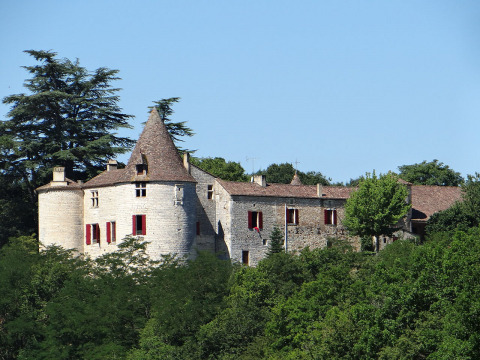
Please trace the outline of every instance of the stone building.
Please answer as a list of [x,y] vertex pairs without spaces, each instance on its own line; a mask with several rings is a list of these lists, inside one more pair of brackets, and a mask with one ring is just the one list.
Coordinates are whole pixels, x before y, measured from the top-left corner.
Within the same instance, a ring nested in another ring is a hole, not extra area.
[[[149,118],[125,168],[119,170],[115,161],[109,161],[104,172],[84,184],[66,178],[64,169],[60,167],[54,169],[52,182],[37,189],[39,202],[39,236],[42,246],[57,244],[94,257],[117,249],[118,245],[126,235],[140,236],[149,242],[148,253],[154,259],[160,259],[162,255],[194,256],[197,250],[211,251],[245,264],[254,265],[267,254],[268,240],[275,225],[286,232],[288,251],[297,251],[307,247],[325,247],[330,239],[353,241],[352,245],[359,247],[357,239],[348,237],[342,223],[344,204],[353,188],[303,185],[297,175],[290,184],[267,184],[264,176],[254,176],[251,182],[234,182],[221,180],[191,164],[187,154],[181,159],[165,127],[156,110],[152,110]],[[453,187],[419,186],[408,184],[412,209],[402,224],[404,234],[422,234],[425,223],[433,213],[447,208],[460,198],[460,189]],[[394,238],[382,238],[381,247],[394,240]]]

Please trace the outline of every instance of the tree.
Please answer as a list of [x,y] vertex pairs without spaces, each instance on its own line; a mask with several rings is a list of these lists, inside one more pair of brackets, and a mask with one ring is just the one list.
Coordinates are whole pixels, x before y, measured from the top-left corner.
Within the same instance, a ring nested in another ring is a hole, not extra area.
[[278,226],[274,226],[274,227],[270,235],[270,240],[268,252],[268,256],[270,256],[274,254],[283,252],[284,251],[283,244],[284,241],[282,233]]
[[420,185],[456,186],[460,185],[465,181],[460,174],[449,168],[450,167],[435,159],[433,161],[429,162],[424,161],[418,164],[398,166],[400,172],[399,177],[413,184]]
[[[92,72],[81,66],[78,60],[58,59],[55,52],[29,50],[25,51],[41,64],[23,67],[33,76],[24,82],[29,94],[22,93],[8,96],[3,99],[3,103],[12,105],[8,115],[9,119],[0,123],[0,174],[14,179],[15,188],[19,186],[23,189],[17,195],[16,201],[22,201],[26,197],[30,203],[29,210],[21,215],[27,219],[35,219],[36,201],[35,188],[48,182],[52,167],[59,165],[65,167],[67,176],[77,179],[85,179],[95,175],[104,168],[106,160],[127,151],[135,142],[127,138],[116,136],[114,132],[121,128],[129,128],[128,120],[132,117],[123,113],[118,105],[119,98],[117,94],[120,89],[111,87],[112,82],[119,79],[117,75],[118,71],[102,67]],[[26,232],[34,232],[35,225]]]
[[407,213],[411,206],[406,201],[408,194],[406,186],[398,183],[398,177],[391,173],[377,177],[374,171],[372,175],[366,174],[365,178],[361,181],[357,190],[351,193],[350,197],[347,201],[345,207],[345,217],[342,223],[352,235],[357,235],[361,237],[368,236],[375,238],[377,252],[379,235],[391,235],[397,228],[398,223]]
[[172,122],[170,117],[174,112],[172,108],[172,104],[179,102],[180,98],[178,97],[171,97],[173,98],[162,99],[154,102],[154,106],[157,110],[174,142],[180,152],[192,152],[192,150],[183,149],[178,146],[178,143],[185,141],[181,138],[186,136],[190,137],[195,134],[192,129],[186,126],[186,121],[178,122]]
[[[292,164],[288,163],[283,163],[281,164],[272,164],[265,170],[266,179],[268,183],[278,183],[289,184],[292,180],[296,172]],[[297,171],[297,173],[300,178],[301,182],[305,185],[315,185],[319,183],[323,185],[329,185],[329,181],[322,173],[313,171],[305,172]]]
[[209,157],[205,158],[199,158],[191,157],[191,163],[206,171],[215,176],[223,180],[232,181],[247,181],[248,177],[245,175],[245,171],[241,165],[237,162],[229,161],[227,162],[224,158],[218,157],[213,158]]

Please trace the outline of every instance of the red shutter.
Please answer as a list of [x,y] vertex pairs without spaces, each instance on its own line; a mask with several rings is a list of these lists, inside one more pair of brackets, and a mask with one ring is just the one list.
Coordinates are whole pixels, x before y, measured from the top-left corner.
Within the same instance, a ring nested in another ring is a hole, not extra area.
[[88,224],[86,226],[86,244],[89,245],[91,244],[91,226],[92,225]]
[[336,209],[334,210],[333,211],[334,225],[337,225],[337,211]]
[[263,229],[263,219],[262,212],[258,212],[258,225],[259,229]]
[[136,232],[136,215],[133,215],[132,218],[132,235],[135,235],[133,236],[137,235]]
[[326,209],[324,209],[324,224],[328,224],[330,223],[329,221],[328,210]]
[[248,228],[252,229],[250,228],[254,227],[252,225],[252,212],[250,211],[248,211]]
[[100,228],[99,224],[96,224],[95,230],[96,232],[96,242],[99,243],[100,243]]
[[297,208],[295,211],[295,224],[299,224],[299,211]]
[[106,224],[106,237],[107,243],[111,243],[111,224],[112,223],[108,222]]
[[142,234],[140,235],[146,235],[146,215],[141,215],[142,225]]

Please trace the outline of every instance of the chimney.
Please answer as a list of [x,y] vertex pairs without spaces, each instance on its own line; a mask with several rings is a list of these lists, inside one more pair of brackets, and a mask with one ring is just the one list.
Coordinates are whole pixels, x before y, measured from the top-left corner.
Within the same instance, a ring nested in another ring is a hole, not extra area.
[[183,164],[185,168],[189,174],[191,173],[190,164],[190,156],[188,152],[185,152],[183,158]]
[[110,159],[109,161],[108,159],[107,166],[107,171],[117,170],[116,169],[118,164],[116,160]]
[[51,186],[66,186],[68,185],[66,180],[65,173],[65,167],[54,167],[53,172],[53,180],[51,184]]
[[263,187],[266,187],[266,176],[264,175],[253,175],[250,181],[258,184]]
[[323,185],[319,183],[317,185],[317,196],[320,197],[324,196],[323,191]]

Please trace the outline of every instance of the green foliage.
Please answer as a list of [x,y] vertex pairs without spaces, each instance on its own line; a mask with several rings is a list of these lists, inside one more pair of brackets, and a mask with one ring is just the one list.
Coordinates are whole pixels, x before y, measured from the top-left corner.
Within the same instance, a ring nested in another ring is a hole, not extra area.
[[271,256],[272,254],[279,253],[284,251],[284,246],[283,248],[284,240],[283,235],[280,229],[276,226],[274,226],[274,227],[271,234],[270,235],[269,247],[267,256]]
[[191,157],[191,163],[196,166],[213,175],[223,180],[232,181],[241,181],[243,182],[248,181],[248,177],[245,175],[245,171],[242,166],[238,162],[228,161],[228,162],[224,159],[219,157],[211,158],[199,158]]
[[162,99],[154,102],[154,106],[157,110],[163,121],[169,133],[176,145],[180,152],[193,152],[190,150],[180,148],[178,143],[185,141],[181,138],[186,136],[190,137],[195,134],[193,130],[186,125],[186,121],[178,122],[172,122],[170,117],[174,112],[172,108],[172,104],[179,102],[180,98],[178,97],[171,97],[173,98]]
[[401,219],[406,215],[411,206],[406,201],[408,194],[406,187],[398,182],[398,178],[393,174],[380,175],[378,178],[374,171],[372,175],[366,174],[365,178],[361,181],[357,191],[352,192],[345,206],[345,216],[343,224],[351,234],[363,237],[369,236],[376,237],[377,243],[379,235],[390,235],[396,230],[396,226]]
[[[292,164],[288,163],[284,163],[280,164],[271,164],[264,172],[268,183],[278,183],[289,184],[292,180],[296,172]],[[306,173],[297,170],[297,173],[303,185],[315,185],[319,183],[323,185],[329,185],[329,180],[323,176],[320,172],[310,171]]]
[[1,208],[8,212],[8,221],[4,222],[1,243],[9,236],[26,235],[36,231],[36,188],[48,182],[51,178],[51,171],[54,166],[65,166],[67,177],[75,179],[86,179],[97,175],[99,171],[104,169],[106,160],[127,151],[134,142],[127,138],[116,136],[115,131],[122,128],[129,128],[128,120],[132,117],[123,113],[118,105],[119,98],[117,94],[120,89],[112,87],[111,83],[118,80],[118,71],[102,67],[92,72],[81,66],[78,60],[58,59],[55,52],[28,50],[24,51],[33,57],[39,64],[24,67],[31,76],[24,84],[28,92],[8,96],[3,99],[3,103],[11,106],[7,120],[0,122],[0,175],[1,181],[0,202]]
[[410,165],[405,165],[397,167],[400,171],[399,177],[408,182],[418,185],[427,185],[450,186],[459,186],[465,181],[460,174],[449,168],[450,167],[435,159],[433,161],[429,162],[424,161],[421,163]]

